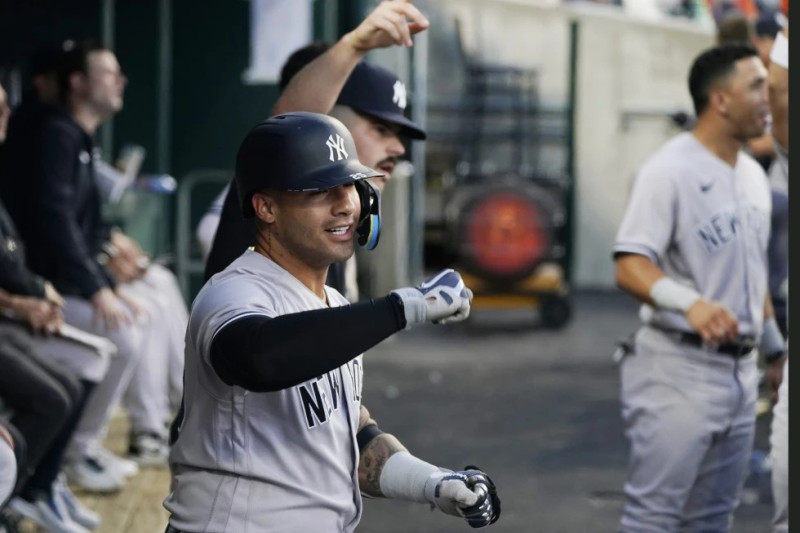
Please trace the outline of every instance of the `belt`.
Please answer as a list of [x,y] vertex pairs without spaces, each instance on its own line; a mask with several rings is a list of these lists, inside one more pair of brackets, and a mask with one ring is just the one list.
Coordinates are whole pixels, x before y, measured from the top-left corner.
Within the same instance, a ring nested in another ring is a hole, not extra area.
[[709,351],[727,355],[737,359],[746,356],[754,350],[757,346],[756,342],[754,337],[746,336],[739,337],[736,342],[731,342],[717,345],[708,343],[701,338],[700,334],[685,332],[658,327],[650,325],[664,332],[675,336],[679,342]]

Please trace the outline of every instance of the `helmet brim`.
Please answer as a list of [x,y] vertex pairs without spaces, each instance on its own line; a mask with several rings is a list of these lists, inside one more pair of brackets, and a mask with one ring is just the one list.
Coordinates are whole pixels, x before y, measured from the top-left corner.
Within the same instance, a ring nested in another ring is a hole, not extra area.
[[301,181],[303,184],[303,189],[293,188],[287,188],[284,190],[305,191],[315,191],[324,190],[364,179],[384,176],[384,173],[371,168],[352,160],[342,160],[306,174]]

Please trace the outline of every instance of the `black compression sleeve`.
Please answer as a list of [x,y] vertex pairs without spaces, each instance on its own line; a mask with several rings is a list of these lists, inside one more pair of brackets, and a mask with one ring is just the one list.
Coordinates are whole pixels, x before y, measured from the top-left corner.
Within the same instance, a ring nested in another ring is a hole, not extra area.
[[273,318],[261,316],[247,316],[224,326],[215,336],[212,342],[210,356],[212,366],[220,378],[228,385],[236,385],[255,392],[276,391],[291,387],[339,367],[406,326],[401,299],[393,295],[383,298],[340,307],[289,314]]

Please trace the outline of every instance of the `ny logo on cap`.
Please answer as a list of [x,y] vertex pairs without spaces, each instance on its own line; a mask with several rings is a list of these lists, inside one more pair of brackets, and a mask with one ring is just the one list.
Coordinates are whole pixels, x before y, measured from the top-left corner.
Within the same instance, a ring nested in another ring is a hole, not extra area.
[[[345,148],[344,139],[339,135],[337,133],[334,140],[333,134],[330,134],[325,144],[329,147],[329,157],[331,162],[348,158],[348,154]],[[334,160],[334,151],[335,149],[337,158]]]
[[392,100],[399,108],[405,110],[407,103],[406,89],[403,83],[399,79],[394,83],[393,88],[394,93],[392,99]]

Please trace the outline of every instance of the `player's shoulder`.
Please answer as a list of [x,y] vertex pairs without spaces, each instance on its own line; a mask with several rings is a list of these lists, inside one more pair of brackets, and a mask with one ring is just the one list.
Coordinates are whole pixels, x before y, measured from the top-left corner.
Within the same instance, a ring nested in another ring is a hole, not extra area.
[[673,169],[679,169],[693,164],[692,162],[700,153],[699,144],[690,132],[683,132],[670,139],[652,154],[647,163],[654,167]]
[[709,167],[715,164],[708,151],[691,132],[682,132],[669,140],[651,155],[641,168],[640,173],[649,178],[672,182],[682,182],[689,176],[708,171]]
[[686,154],[692,151],[691,139],[687,138],[686,134],[682,133],[672,138],[656,150],[646,159],[637,172],[636,180],[639,185],[646,184],[659,188],[671,183],[687,169]]
[[271,272],[267,261],[259,261],[260,255],[248,249],[227,267],[210,278],[198,293],[193,304],[193,308],[209,304],[220,304],[226,301],[242,301],[271,292],[271,288],[275,286],[276,278],[276,273]]

